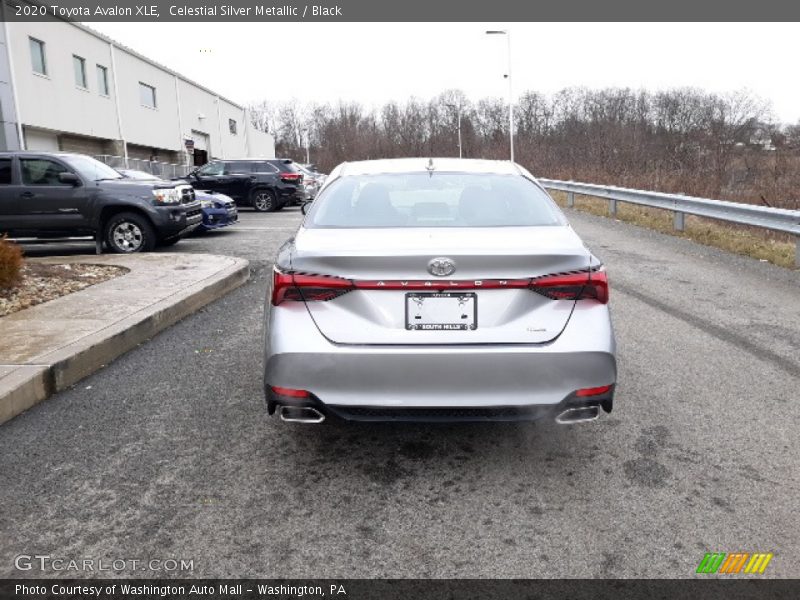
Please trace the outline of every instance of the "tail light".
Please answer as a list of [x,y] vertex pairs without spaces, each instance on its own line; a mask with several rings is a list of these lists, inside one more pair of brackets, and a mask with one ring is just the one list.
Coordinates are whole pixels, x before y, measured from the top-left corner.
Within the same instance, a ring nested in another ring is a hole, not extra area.
[[301,183],[303,179],[303,175],[299,173],[284,172],[280,174],[280,178],[282,182],[289,183]]
[[308,391],[299,389],[287,388],[276,386],[270,386],[271,391],[275,394],[281,396],[292,398],[309,398],[310,396]]
[[576,397],[590,397],[604,394],[610,391],[611,385],[602,386],[593,388],[587,388],[581,389],[576,391]]
[[528,288],[548,298],[555,300],[594,300],[604,304],[608,302],[608,285],[606,272],[598,271],[544,276],[533,279],[487,280],[394,281],[352,281],[341,277],[309,274],[286,274],[274,268],[273,275],[272,305],[280,305],[284,300],[297,301],[324,301],[331,300],[355,289],[370,290],[426,290],[479,289],[513,289]]
[[354,289],[353,283],[349,280],[343,278],[317,275],[289,274],[273,269],[272,304],[276,306],[286,300],[295,301],[327,301],[342,295]]
[[580,300],[584,299],[595,300],[603,304],[607,304],[609,296],[607,276],[605,271],[588,271],[582,273],[553,275],[536,278],[531,281],[531,287],[535,292],[555,300]]
[[456,280],[439,280],[435,281],[427,280],[404,281],[392,280],[379,281],[375,280],[361,280],[353,282],[355,288],[367,290],[414,290],[439,291],[459,289],[524,289],[530,286],[530,278],[524,279],[508,279]]

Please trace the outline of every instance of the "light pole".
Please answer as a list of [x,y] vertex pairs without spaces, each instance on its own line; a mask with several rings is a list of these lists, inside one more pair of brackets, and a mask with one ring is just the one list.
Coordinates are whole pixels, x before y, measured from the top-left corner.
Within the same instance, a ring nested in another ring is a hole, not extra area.
[[303,130],[305,144],[306,164],[310,164],[310,138],[308,128]]
[[486,35],[505,35],[507,40],[508,71],[506,77],[508,80],[509,106],[509,128],[510,150],[510,161],[514,163],[514,126],[513,103],[513,93],[511,71],[511,34],[509,30],[487,30]]
[[452,104],[448,103],[447,106],[456,110],[457,112],[458,143],[459,158],[462,158],[462,143],[461,120],[461,115],[462,109],[461,104]]

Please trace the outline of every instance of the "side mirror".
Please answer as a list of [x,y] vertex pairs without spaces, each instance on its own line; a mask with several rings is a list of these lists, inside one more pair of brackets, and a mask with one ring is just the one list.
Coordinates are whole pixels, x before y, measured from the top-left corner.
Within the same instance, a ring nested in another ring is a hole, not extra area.
[[313,202],[308,200],[304,201],[301,205],[301,212],[304,216],[307,212],[307,207]]
[[69,172],[62,172],[58,174],[58,179],[60,183],[69,185],[73,186],[77,186],[81,183],[79,178],[76,174]]

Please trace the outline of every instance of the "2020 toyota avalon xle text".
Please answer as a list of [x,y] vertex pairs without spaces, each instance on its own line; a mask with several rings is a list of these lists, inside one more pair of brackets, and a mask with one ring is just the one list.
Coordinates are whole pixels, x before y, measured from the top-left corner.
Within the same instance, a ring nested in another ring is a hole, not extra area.
[[616,375],[615,342],[608,306],[608,285],[605,269],[571,228],[562,212],[530,173],[512,162],[451,159],[395,159],[344,163],[335,169],[311,206],[298,232],[279,250],[267,299],[264,380],[268,411],[288,421],[320,422],[327,417],[369,421],[530,420],[546,417],[564,423],[592,420],[612,407]]

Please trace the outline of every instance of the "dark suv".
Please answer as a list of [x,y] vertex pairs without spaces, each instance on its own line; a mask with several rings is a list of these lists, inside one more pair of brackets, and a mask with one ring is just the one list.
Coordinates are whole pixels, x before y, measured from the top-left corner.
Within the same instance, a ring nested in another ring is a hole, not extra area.
[[303,176],[291,159],[239,159],[235,160],[215,160],[192,172],[184,178],[196,189],[214,191],[231,197],[238,205],[251,206],[260,212],[269,212],[282,209],[285,205],[301,203],[306,195],[303,186]]
[[156,245],[171,245],[202,223],[201,206],[191,186],[171,181],[138,181],[124,178],[117,171],[91,157],[79,154],[32,152],[0,152],[0,232],[15,237],[58,238],[92,235],[114,253],[129,253],[152,250]]

